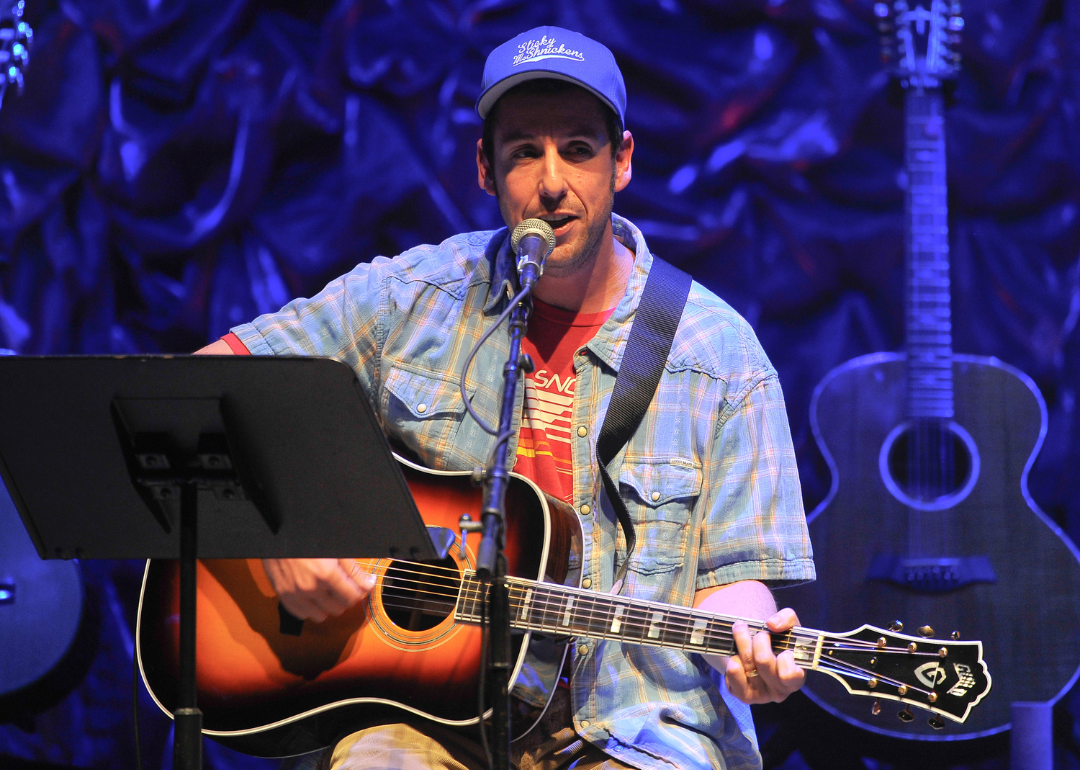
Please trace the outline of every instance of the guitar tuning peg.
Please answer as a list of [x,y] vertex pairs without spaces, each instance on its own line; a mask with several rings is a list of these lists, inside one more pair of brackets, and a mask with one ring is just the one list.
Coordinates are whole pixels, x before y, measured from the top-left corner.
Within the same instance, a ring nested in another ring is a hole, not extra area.
[[928,720],[928,724],[935,730],[940,730],[944,728],[944,721],[940,717],[935,715]]
[[899,620],[895,620],[889,625],[889,630],[893,632],[901,632],[903,629],[903,623]]
[[901,710],[897,715],[900,720],[905,723],[909,723],[913,721],[915,717],[912,713],[909,708],[905,707],[905,709]]
[[958,641],[961,637],[959,632],[958,631],[954,631],[950,634],[950,638],[955,641]]
[[917,633],[924,638],[928,638],[934,636],[934,632],[933,628],[928,625],[923,626],[918,628]]
[[889,13],[889,8],[887,3],[883,2],[876,2],[874,5],[874,14],[880,19],[888,18]]
[[872,705],[871,709],[871,713],[874,717],[881,713],[881,706],[879,700],[875,700]]

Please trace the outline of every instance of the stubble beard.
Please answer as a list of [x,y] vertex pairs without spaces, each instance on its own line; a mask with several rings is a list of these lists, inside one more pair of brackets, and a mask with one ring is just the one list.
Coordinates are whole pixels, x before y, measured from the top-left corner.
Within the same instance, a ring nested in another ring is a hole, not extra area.
[[[586,235],[585,242],[579,250],[563,257],[559,262],[546,262],[544,266],[545,274],[563,277],[572,275],[595,261],[611,220],[615,191],[616,174],[613,170],[610,182],[607,199],[602,207],[604,213],[590,222]],[[505,222],[509,221],[508,211],[503,208],[503,198],[497,184],[495,184],[495,195]]]

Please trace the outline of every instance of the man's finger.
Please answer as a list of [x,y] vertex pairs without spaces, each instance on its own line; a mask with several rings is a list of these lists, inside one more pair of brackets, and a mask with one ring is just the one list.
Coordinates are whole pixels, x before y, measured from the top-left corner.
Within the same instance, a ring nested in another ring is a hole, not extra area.
[[769,630],[774,633],[778,633],[787,631],[800,624],[798,618],[794,610],[790,608],[785,608],[780,610],[768,619],[766,623]]
[[349,577],[353,580],[360,590],[361,598],[365,598],[375,586],[376,582],[375,576],[365,571],[362,564],[354,559],[339,559],[339,564]]
[[731,656],[728,661],[725,671],[725,679],[728,690],[735,697],[743,702],[747,702],[751,699],[750,688],[743,663],[737,656]]
[[287,611],[295,617],[302,620],[310,620],[314,622],[322,622],[328,615],[315,604],[303,596],[298,594],[283,594],[279,598],[282,605]]
[[771,688],[777,683],[776,668],[776,659],[772,647],[770,634],[766,631],[762,631],[753,636],[752,643],[753,667],[764,677],[766,686]]
[[756,671],[754,648],[753,641],[747,624],[742,621],[737,621],[732,625],[733,637],[735,642],[738,658],[741,662],[746,674]]
[[357,570],[355,574],[351,574],[339,564],[336,569],[329,572],[323,579],[324,589],[313,598],[323,610],[334,616],[338,616],[357,604],[367,596],[373,583],[373,577]]
[[786,651],[777,656],[777,671],[785,689],[784,697],[801,688],[805,680],[805,671],[795,661],[794,654],[790,651]]

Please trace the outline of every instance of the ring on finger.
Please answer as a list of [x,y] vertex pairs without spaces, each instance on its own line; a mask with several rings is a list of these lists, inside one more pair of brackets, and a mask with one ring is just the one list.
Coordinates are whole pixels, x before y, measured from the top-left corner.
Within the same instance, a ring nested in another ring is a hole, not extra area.
[[759,673],[757,669],[753,669],[746,672],[746,676],[747,678],[751,678],[759,676]]

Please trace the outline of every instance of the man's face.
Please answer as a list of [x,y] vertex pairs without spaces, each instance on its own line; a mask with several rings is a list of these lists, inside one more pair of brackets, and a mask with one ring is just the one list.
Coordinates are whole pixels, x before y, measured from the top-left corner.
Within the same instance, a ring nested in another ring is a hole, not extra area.
[[614,193],[624,188],[630,179],[630,159],[634,143],[627,132],[618,153],[613,157],[601,102],[583,89],[575,88],[557,94],[523,94],[510,92],[500,101],[494,129],[493,168],[477,145],[480,185],[497,198],[504,222],[511,228],[526,218],[541,218],[553,226],[557,246],[545,264],[545,273],[570,274],[592,262],[611,235],[610,222]]

